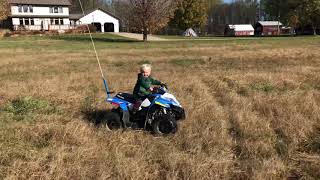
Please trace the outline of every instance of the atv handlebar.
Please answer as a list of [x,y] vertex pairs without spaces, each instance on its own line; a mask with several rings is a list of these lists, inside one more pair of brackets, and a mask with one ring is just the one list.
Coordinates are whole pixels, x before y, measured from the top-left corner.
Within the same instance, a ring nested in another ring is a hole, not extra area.
[[164,83],[163,83],[158,87],[154,87],[152,93],[155,94],[163,94],[168,91],[167,85]]
[[168,89],[168,87],[166,83],[161,83],[160,86],[165,88]]

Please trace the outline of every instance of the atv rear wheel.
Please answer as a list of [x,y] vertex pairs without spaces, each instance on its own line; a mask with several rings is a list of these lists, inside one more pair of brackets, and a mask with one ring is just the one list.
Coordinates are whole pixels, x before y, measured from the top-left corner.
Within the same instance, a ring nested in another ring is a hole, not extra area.
[[178,128],[177,123],[175,119],[175,118],[168,114],[164,114],[159,117],[156,118],[152,123],[152,129],[153,133],[158,134],[156,135],[161,135],[172,134],[176,133]]
[[107,129],[110,130],[114,130],[121,129],[123,127],[119,113],[113,112],[111,112],[106,115],[102,121],[102,127]]

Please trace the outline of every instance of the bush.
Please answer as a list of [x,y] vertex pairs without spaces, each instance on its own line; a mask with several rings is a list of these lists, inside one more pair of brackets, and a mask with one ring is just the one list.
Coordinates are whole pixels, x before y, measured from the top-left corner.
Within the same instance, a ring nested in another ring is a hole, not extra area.
[[10,30],[5,29],[1,30],[0,28],[0,37],[9,37],[10,35]]
[[[89,33],[87,25],[81,25],[77,26],[75,30],[74,31],[74,32],[79,33]],[[96,27],[94,25],[90,24],[88,25],[89,27],[90,32],[95,33],[96,31]]]

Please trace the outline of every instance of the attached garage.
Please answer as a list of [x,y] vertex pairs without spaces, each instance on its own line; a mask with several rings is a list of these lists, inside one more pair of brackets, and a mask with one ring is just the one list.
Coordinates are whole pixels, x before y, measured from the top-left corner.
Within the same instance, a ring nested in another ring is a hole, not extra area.
[[85,14],[84,16],[81,14],[70,14],[70,21],[71,25],[91,24],[92,24],[96,27],[96,31],[99,32],[119,32],[119,18],[116,17],[110,13],[106,11],[99,8],[100,9],[97,9]]

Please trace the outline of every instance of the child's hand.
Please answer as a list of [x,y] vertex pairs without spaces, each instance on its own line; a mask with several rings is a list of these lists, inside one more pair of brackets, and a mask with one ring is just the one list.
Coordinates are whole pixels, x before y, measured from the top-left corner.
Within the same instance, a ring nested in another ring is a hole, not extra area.
[[153,91],[153,87],[150,87],[149,89],[152,93]]

